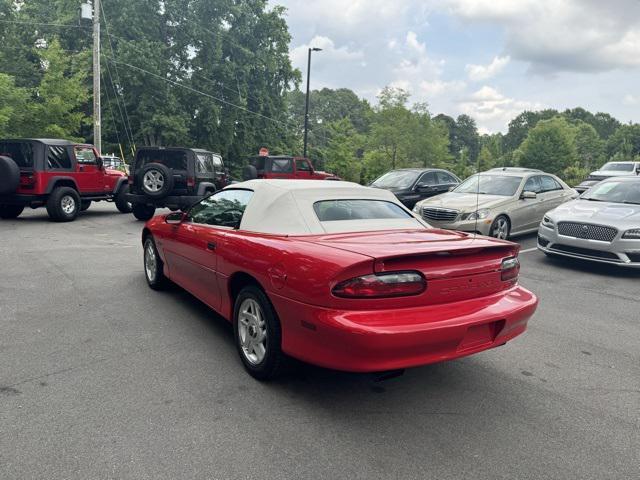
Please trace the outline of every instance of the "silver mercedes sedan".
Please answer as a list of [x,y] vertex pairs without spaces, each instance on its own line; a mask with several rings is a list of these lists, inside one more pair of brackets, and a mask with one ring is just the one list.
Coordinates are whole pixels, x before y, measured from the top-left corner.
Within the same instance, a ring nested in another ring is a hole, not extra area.
[[434,227],[439,228],[477,233],[502,239],[536,231],[544,214],[561,204],[577,197],[578,193],[556,176],[537,170],[521,168],[505,167],[490,170],[470,177],[450,192],[418,202],[413,211]]
[[623,178],[617,177],[600,182],[575,200],[562,205],[546,214],[541,222],[538,233],[538,248],[546,254],[578,258],[630,267],[640,268],[640,178]]

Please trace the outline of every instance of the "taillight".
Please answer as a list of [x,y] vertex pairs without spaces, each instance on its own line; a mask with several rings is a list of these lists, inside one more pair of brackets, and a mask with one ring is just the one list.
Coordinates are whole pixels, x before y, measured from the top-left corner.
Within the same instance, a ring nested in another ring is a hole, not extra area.
[[133,185],[134,181],[134,177],[133,175],[129,175],[128,178],[128,183],[129,185]]
[[520,267],[519,258],[515,257],[504,258],[501,265],[501,277],[502,281],[507,281],[512,280],[517,278],[519,274]]
[[419,294],[425,291],[427,284],[423,275],[418,272],[394,272],[361,276],[344,281],[338,284],[333,288],[332,293],[336,296],[346,298],[374,298],[395,297],[415,295]]
[[21,174],[20,177],[20,185],[23,186],[27,187],[31,187],[36,184],[36,177],[32,174]]
[[190,187],[194,187],[195,185],[195,179],[192,177],[187,177],[187,186]]

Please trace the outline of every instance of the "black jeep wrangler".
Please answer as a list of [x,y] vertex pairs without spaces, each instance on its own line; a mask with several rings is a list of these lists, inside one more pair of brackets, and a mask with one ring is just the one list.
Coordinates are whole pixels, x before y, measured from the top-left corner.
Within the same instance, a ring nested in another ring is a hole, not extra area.
[[129,193],[126,197],[131,204],[134,216],[140,220],[148,220],[154,216],[156,208],[168,208],[172,210],[185,210],[206,196],[223,188],[229,183],[229,177],[220,155],[201,149],[165,147],[143,147],[137,150],[129,178]]

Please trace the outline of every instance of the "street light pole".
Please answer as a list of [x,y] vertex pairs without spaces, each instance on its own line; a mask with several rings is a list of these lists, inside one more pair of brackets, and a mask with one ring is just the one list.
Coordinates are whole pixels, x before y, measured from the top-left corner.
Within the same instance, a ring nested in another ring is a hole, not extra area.
[[101,95],[100,72],[100,0],[93,0],[93,112],[94,134],[94,145],[101,156],[101,103],[100,99]]
[[307,156],[308,132],[309,107],[310,85],[310,77],[311,59],[311,55],[312,51],[320,51],[323,49],[317,48],[308,48],[308,58],[307,77],[306,100],[305,110],[304,127],[304,150],[303,157],[306,158]]

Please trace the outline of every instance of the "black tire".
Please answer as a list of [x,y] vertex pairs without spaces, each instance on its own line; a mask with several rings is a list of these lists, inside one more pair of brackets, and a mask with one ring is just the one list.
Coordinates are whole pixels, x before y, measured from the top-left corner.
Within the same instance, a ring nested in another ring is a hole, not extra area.
[[164,165],[157,163],[149,163],[141,169],[138,175],[138,179],[140,187],[146,196],[157,199],[166,197],[172,190],[174,185],[173,175],[170,169]]
[[5,219],[14,219],[20,216],[24,209],[24,206],[14,205],[0,205],[0,218]]
[[[164,274],[163,263],[158,253],[153,237],[149,235],[145,238],[143,253],[143,262],[145,277],[150,288],[154,290],[161,290],[167,286],[168,280]],[[153,258],[153,265],[150,263]]]
[[20,169],[14,160],[5,156],[0,156],[0,193],[2,195],[15,193],[19,186],[20,182]]
[[80,197],[76,190],[70,187],[57,187],[52,192],[46,202],[46,209],[51,220],[58,222],[67,222],[75,220],[80,211],[81,205]]
[[86,201],[81,201],[81,204],[80,211],[83,212],[89,209],[92,203],[92,201],[90,200],[84,200]]
[[490,228],[489,232],[489,236],[505,240],[509,238],[511,225],[509,219],[504,215],[500,215],[495,218]]
[[115,201],[116,206],[119,211],[126,214],[132,212],[132,204],[127,200],[126,196],[129,192],[129,185],[123,185],[119,190],[116,196]]
[[[233,320],[234,341],[239,355],[245,368],[250,375],[259,380],[264,381],[276,378],[282,370],[285,359],[281,349],[281,328],[279,319],[269,299],[261,289],[253,285],[242,288],[235,301]],[[239,326],[243,320],[241,316],[242,310],[252,303],[259,307],[264,326],[260,327],[256,324],[249,325],[243,323],[244,327]],[[247,348],[245,340],[248,335],[261,340],[263,341],[253,343],[260,343],[264,351],[262,358],[257,356],[257,351],[251,352],[253,345]],[[244,332],[245,339],[241,338]],[[256,357],[251,359],[252,355]]]
[[256,167],[252,165],[245,165],[247,166],[243,167],[242,176],[243,180],[247,181],[248,180],[256,179],[258,174],[257,171]]
[[133,215],[139,220],[143,221],[147,221],[153,217],[155,213],[155,207],[142,204],[133,204],[132,209]]

